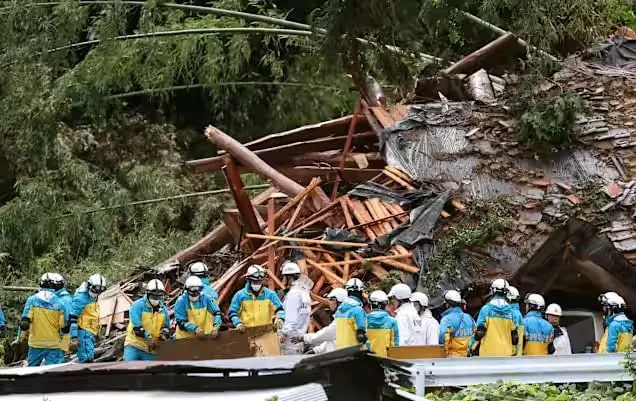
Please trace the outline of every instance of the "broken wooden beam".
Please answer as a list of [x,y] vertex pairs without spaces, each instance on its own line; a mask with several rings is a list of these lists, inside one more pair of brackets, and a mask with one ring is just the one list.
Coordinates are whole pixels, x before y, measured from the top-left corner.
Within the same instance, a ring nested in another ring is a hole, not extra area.
[[259,239],[280,241],[289,242],[308,243],[313,244],[328,245],[342,247],[353,247],[355,248],[366,247],[369,245],[366,243],[346,242],[340,241],[318,240],[314,239],[302,238],[288,237],[276,236],[253,234],[245,234],[246,238],[252,238]]
[[[347,156],[351,148],[353,140],[353,134],[355,133],[357,120],[360,118],[360,114],[362,105],[362,101],[359,97],[354,107],[353,115],[350,124],[347,135],[342,154],[341,159],[338,169],[339,173],[344,169]],[[337,197],[339,185],[342,179],[340,173],[336,179],[333,188],[331,199],[333,200]],[[374,132],[373,134],[377,139],[377,135]]]
[[489,67],[497,62],[500,62],[500,58],[509,53],[510,49],[518,46],[517,39],[515,35],[511,33],[507,33],[468,55],[455,63],[443,71],[444,75],[463,74],[470,75],[483,68]]

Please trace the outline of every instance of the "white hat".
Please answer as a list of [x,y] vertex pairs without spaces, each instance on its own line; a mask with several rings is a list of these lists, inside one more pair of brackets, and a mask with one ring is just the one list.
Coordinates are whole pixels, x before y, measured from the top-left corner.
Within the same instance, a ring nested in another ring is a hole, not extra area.
[[335,298],[336,299],[338,303],[340,303],[344,302],[347,297],[347,291],[343,288],[334,288],[327,294],[326,298],[331,299],[331,298]]
[[562,309],[559,304],[554,303],[549,305],[548,305],[545,311],[545,314],[548,315],[558,316],[562,316]]
[[394,297],[399,300],[407,300],[411,298],[412,292],[408,285],[401,283],[394,285],[391,289],[388,295],[390,297]]
[[417,302],[424,307],[428,307],[429,301],[427,295],[421,292],[414,292],[410,298],[411,303],[412,302]]
[[372,292],[369,296],[369,300],[370,302],[381,303],[388,303],[388,297],[387,295],[384,291],[378,290]]

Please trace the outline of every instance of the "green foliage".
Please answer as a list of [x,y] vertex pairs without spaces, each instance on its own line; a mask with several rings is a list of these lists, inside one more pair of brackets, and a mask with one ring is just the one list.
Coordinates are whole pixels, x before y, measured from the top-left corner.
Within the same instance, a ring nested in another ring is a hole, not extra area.
[[463,263],[462,252],[472,247],[488,245],[509,230],[513,222],[512,217],[513,209],[507,197],[499,197],[484,201],[480,201],[470,206],[469,213],[459,221],[456,222],[437,238],[435,248],[432,256],[428,262],[429,266],[428,273],[420,277],[421,283],[427,290],[434,290],[439,284],[455,277],[460,277],[470,272],[471,265]]
[[545,401],[635,401],[636,397],[632,383],[593,383],[581,385],[528,384],[498,383],[499,384],[478,385],[469,387],[458,392],[447,392],[443,394],[427,394],[427,398],[433,401],[506,401],[510,400]]
[[551,146],[559,146],[571,142],[571,133],[573,125],[578,115],[584,111],[583,104],[578,95],[567,93],[545,101],[541,101],[524,112],[521,116],[518,127],[517,136],[519,141],[533,148],[539,149]]

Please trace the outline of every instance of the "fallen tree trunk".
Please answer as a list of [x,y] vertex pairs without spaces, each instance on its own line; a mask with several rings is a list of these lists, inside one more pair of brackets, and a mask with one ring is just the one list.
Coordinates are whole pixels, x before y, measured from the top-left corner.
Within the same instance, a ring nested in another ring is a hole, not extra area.
[[479,49],[473,52],[455,63],[442,72],[447,75],[458,74],[470,75],[483,68],[489,66],[489,61],[491,61],[497,56],[508,53],[509,49],[517,46],[517,39],[514,34],[508,33],[503,35]]
[[621,295],[625,300],[630,308],[634,305],[636,305],[636,292],[622,281],[612,275],[600,266],[589,260],[584,260],[576,259],[574,262],[576,269],[598,288],[599,292],[614,291]]

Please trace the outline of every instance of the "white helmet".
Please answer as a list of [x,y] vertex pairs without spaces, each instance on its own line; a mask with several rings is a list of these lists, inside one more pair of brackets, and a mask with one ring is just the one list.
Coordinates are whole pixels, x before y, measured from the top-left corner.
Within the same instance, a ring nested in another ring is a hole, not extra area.
[[375,290],[377,291],[373,291],[369,296],[369,299],[370,303],[388,303],[389,300],[387,294],[383,291],[379,290]]
[[613,300],[613,302],[616,302],[619,298],[622,299],[622,297],[615,292],[607,292],[601,294],[598,299],[601,304],[606,305],[610,305],[608,301]]
[[62,275],[58,273],[48,273],[48,276],[51,283],[53,287],[53,289],[58,290],[62,289],[65,285],[65,281]]
[[327,294],[326,298],[330,299],[334,298],[339,303],[340,303],[344,302],[347,297],[347,291],[343,288],[334,288]]
[[156,279],[152,279],[147,283],[146,287],[146,291],[147,293],[156,294],[165,294],[165,288],[163,284],[160,280]]
[[428,307],[429,301],[427,295],[421,292],[414,292],[410,298],[411,303],[412,302],[417,302],[423,307]]
[[345,288],[348,291],[363,291],[364,285],[362,281],[360,279],[356,278],[352,278],[347,281]]
[[100,294],[106,290],[106,280],[102,275],[98,274],[92,274],[87,281],[87,285],[88,289],[94,293],[99,294]]
[[262,266],[258,265],[255,264],[248,267],[247,272],[245,276],[247,280],[252,281],[261,281],[265,279],[266,274],[265,270]]
[[509,287],[509,283],[504,279],[496,279],[491,282],[490,289],[492,295],[498,294],[500,295],[507,296],[508,289]]
[[204,262],[200,261],[192,262],[189,266],[189,271],[191,274],[201,278],[202,277],[207,277],[208,273],[208,267]]
[[562,316],[562,309],[559,304],[554,303],[549,305],[548,305],[545,311],[545,314],[548,315],[558,316]]
[[40,286],[41,288],[50,289],[54,289],[55,285],[55,273],[46,273],[41,276],[40,282]]
[[412,292],[409,286],[405,284],[401,283],[394,285],[391,289],[388,295],[389,297],[393,297],[399,300],[407,300],[411,298]]
[[189,276],[185,283],[185,288],[188,289],[201,288],[203,287],[203,283],[199,277],[195,276]]
[[444,300],[449,303],[458,305],[463,303],[463,301],[461,295],[458,291],[454,290],[449,290],[444,293]]
[[512,303],[516,303],[518,302],[520,298],[520,294],[517,288],[513,286],[509,286],[508,289],[507,294],[507,298],[508,302]]
[[282,274],[283,276],[290,275],[297,275],[301,274],[301,270],[300,266],[296,263],[291,261],[287,261],[283,263],[282,268]]
[[623,307],[627,306],[625,301],[621,296],[614,292],[610,292],[605,294],[607,300],[607,304],[610,306],[617,307]]
[[542,310],[545,306],[545,301],[544,299],[541,295],[532,293],[528,294],[525,298],[525,303],[533,307],[538,310]]

